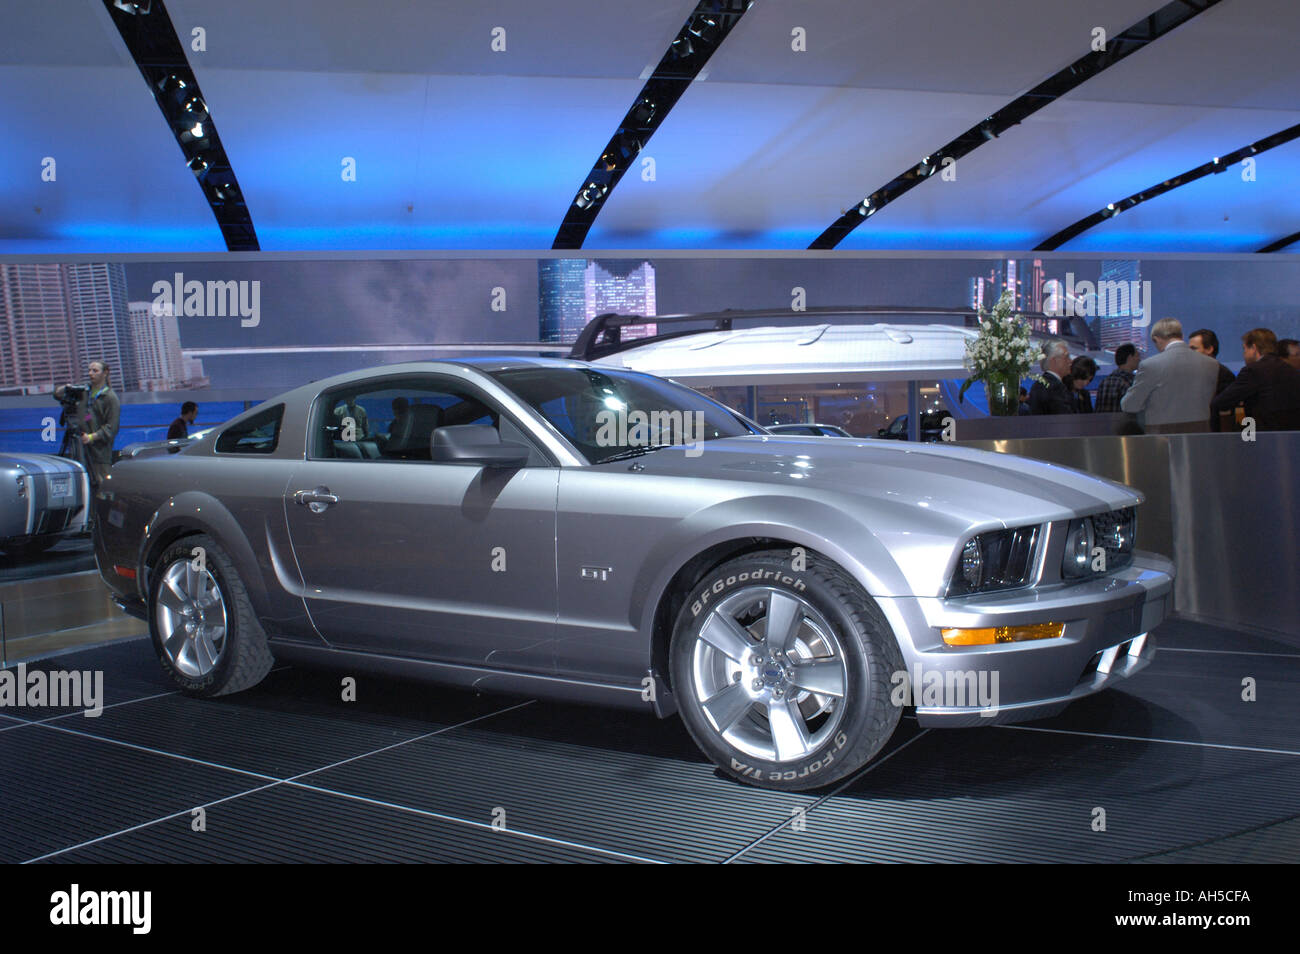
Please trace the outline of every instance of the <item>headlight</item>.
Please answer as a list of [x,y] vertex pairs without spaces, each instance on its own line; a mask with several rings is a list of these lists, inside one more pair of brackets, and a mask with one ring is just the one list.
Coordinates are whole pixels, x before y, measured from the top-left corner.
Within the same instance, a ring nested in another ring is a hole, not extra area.
[[1135,543],[1136,531],[1136,508],[1130,507],[1095,515],[1092,519],[1095,533],[1095,545],[1103,548],[1105,552],[1107,569],[1114,569],[1128,565],[1131,561]]
[[972,538],[964,547],[961,555],[960,568],[960,574],[963,581],[973,590],[977,590],[983,582],[984,564],[981,545],[978,538]]
[[1067,580],[1076,580],[1109,572],[1127,565],[1132,561],[1136,531],[1136,517],[1135,508],[1130,507],[1072,520],[1068,528],[1062,566],[1062,577]]
[[964,544],[948,593],[949,597],[1016,587],[1030,584],[1033,571],[1033,559],[1039,535],[1039,526],[993,531],[978,535]]
[[1089,575],[1094,541],[1092,523],[1089,518],[1072,520],[1068,529],[1062,567],[1062,575],[1067,579],[1078,579]]

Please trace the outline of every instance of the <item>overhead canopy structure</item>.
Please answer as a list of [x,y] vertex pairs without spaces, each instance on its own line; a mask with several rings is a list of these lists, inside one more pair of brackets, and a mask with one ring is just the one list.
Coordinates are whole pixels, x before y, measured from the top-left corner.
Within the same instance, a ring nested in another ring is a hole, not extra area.
[[[996,11],[968,0],[825,0],[812,4],[717,2],[728,30],[706,41],[709,0],[504,0],[491,4],[320,1],[44,0],[8,5],[0,41],[0,253],[207,252],[229,248],[211,184],[198,180],[141,71],[142,63],[114,21],[164,10],[211,116],[248,221],[236,223],[263,251],[550,249],[612,143],[621,143],[656,72],[684,62],[691,80],[674,101],[654,104],[653,137],[619,160],[617,181],[574,233],[586,249],[801,249],[884,184],[1165,7],[1170,0],[999,0]],[[839,249],[1031,249],[1109,205],[1300,123],[1299,3],[1294,0],[1186,0],[1192,15],[963,155],[946,177],[939,169],[841,239]],[[1300,224],[1300,139],[1142,202],[1069,237],[1065,252],[1295,252]]]

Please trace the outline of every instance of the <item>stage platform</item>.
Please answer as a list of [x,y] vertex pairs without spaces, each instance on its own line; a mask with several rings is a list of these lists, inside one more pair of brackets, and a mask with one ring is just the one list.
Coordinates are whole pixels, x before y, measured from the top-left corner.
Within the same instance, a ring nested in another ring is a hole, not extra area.
[[[883,756],[837,787],[798,795],[757,790],[720,777],[700,756],[679,721],[519,698],[491,697],[359,675],[356,702],[342,701],[341,674],[279,667],[255,690],[215,701],[182,696],[165,680],[139,622],[134,638],[49,658],[40,669],[103,671],[104,710],[93,719],[77,711],[0,708],[0,859],[6,862],[461,861],[696,862],[871,861],[992,862],[1291,862],[1300,859],[1300,651],[1283,643],[1173,619],[1156,631],[1162,648],[1150,669],[1118,688],[1078,702],[1057,718],[1023,726],[924,731],[907,717]],[[1255,702],[1243,701],[1243,679],[1255,680]]]

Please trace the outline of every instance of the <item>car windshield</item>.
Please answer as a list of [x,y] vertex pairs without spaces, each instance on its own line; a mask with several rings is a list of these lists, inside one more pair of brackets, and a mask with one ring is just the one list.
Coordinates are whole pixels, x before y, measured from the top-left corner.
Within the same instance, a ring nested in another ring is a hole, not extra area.
[[614,369],[531,367],[492,371],[492,376],[542,415],[592,463],[643,454],[671,444],[694,445],[698,442],[757,433],[727,408],[690,389],[653,376]]

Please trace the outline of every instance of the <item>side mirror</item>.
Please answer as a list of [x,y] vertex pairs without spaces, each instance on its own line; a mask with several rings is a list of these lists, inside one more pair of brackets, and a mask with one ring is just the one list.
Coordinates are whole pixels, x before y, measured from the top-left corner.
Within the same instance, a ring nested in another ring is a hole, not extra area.
[[530,449],[522,443],[502,441],[496,428],[483,425],[458,425],[437,428],[433,432],[431,440],[431,460],[437,462],[467,464],[486,467],[514,468],[524,466],[529,459]]

